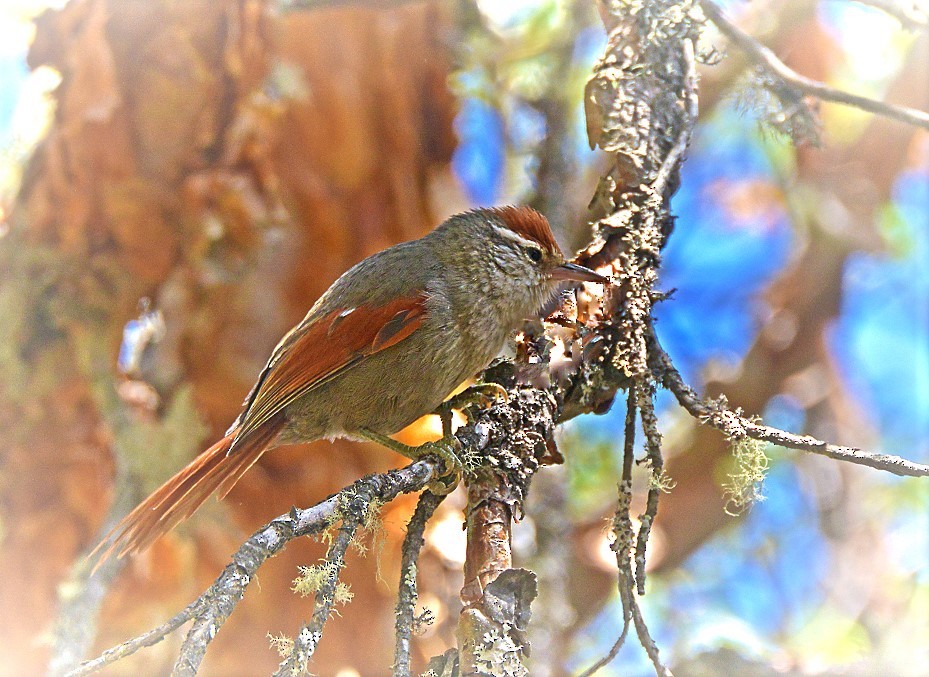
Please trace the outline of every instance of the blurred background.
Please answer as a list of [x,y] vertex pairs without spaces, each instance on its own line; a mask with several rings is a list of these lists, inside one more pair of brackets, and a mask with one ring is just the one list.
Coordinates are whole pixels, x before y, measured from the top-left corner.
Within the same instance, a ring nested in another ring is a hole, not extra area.
[[[586,146],[582,88],[606,41],[592,3],[546,0],[264,2],[257,0],[3,0],[0,4],[0,629],[0,675],[44,674],[61,641],[60,604],[87,596],[71,566],[100,539],[100,530],[225,431],[274,344],[342,270],[378,249],[423,234],[449,214],[477,205],[530,202],[549,215],[566,250],[587,243],[586,207],[606,160]],[[673,206],[678,222],[665,253],[661,289],[677,291],[658,311],[660,337],[690,383],[793,431],[929,463],[929,133],[832,104],[819,106],[819,123],[780,108],[741,54],[708,27],[704,40],[728,58],[701,69],[701,117]],[[773,447],[762,499],[744,511],[728,510],[722,487],[733,465],[725,439],[688,419],[664,394],[659,400],[672,491],[663,498],[649,548],[651,576],[643,610],[666,660],[679,675],[786,674],[929,675],[929,484]],[[621,460],[622,404],[605,415],[574,420],[559,433],[566,464],[540,472],[514,542],[517,562],[540,576],[541,597],[534,603],[532,675],[578,672],[608,650],[622,625],[607,535]],[[308,506],[360,476],[403,463],[379,447],[327,442],[269,453],[221,504],[211,501],[198,515],[120,571],[99,610],[90,605],[80,622],[95,633],[94,653],[163,622],[207,587],[248,533],[293,505]],[[802,74],[866,95],[929,111],[929,21],[916,2],[901,22],[864,1],[724,2],[728,13]],[[367,553],[352,553],[344,577],[356,596],[329,624],[311,670],[320,675],[385,675],[390,662],[400,541],[415,498],[386,505]],[[269,562],[207,654],[204,675],[254,675],[271,671],[279,659],[267,636],[292,635],[312,606],[289,589],[299,565],[314,564],[325,545],[306,541]],[[453,494],[430,525],[420,573],[421,601],[437,618],[415,642],[415,668],[453,644],[463,557],[462,496]],[[167,674],[178,648],[178,635],[113,667],[105,674]],[[650,675],[644,652],[632,638],[604,675]],[[410,442],[435,433],[427,419],[403,433]]]

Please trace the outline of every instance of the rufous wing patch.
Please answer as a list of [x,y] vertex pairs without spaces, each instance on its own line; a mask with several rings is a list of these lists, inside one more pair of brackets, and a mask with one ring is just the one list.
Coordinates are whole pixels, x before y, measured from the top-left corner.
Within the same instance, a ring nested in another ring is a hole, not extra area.
[[241,418],[241,426],[229,454],[235,453],[239,443],[265,422],[299,398],[365,357],[395,345],[409,336],[421,326],[426,316],[425,295],[419,294],[414,296],[401,298],[381,306],[359,306],[352,309],[338,309],[294,329],[279,345],[260,378],[258,386]]

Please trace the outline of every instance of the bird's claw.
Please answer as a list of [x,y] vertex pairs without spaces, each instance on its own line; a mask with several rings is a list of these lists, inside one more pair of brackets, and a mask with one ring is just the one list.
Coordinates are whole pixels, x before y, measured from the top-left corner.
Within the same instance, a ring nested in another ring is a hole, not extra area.
[[496,383],[476,383],[450,398],[444,404],[451,409],[455,409],[462,410],[476,404],[485,408],[490,406],[495,400],[500,399],[507,401],[509,396],[505,388]]
[[434,455],[441,461],[442,467],[438,476],[427,487],[431,492],[437,495],[445,495],[451,492],[456,487],[465,468],[462,460],[458,452],[462,445],[452,434],[439,440],[423,444],[418,448],[426,455]]
[[476,383],[448,399],[439,406],[438,413],[442,422],[443,434],[446,438],[452,435],[451,424],[453,410],[464,411],[475,404],[483,408],[491,406],[495,400],[500,399],[507,401],[509,396],[505,388],[495,383]]

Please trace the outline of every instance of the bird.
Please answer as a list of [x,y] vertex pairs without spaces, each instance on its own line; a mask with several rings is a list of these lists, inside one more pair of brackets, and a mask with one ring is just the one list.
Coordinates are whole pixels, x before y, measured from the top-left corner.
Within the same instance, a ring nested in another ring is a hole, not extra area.
[[375,441],[415,460],[433,452],[447,458],[449,438],[412,448],[389,437],[425,414],[436,411],[456,388],[486,368],[524,320],[538,314],[565,281],[609,284],[609,279],[592,270],[565,260],[545,216],[528,206],[480,208],[451,216],[424,237],[390,247],[362,260],[338,278],[277,345],[244,402],[241,412],[224,436],[148,496],[110,531],[90,555],[99,565],[107,559],[140,552],[195,512],[214,491],[221,500],[265,452],[279,445],[338,438]]

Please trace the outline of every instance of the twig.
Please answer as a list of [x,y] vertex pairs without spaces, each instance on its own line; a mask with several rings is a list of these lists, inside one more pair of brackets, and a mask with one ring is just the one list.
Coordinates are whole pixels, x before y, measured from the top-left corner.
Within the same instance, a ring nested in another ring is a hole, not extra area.
[[428,458],[412,463],[404,468],[363,478],[310,508],[292,511],[275,519],[257,531],[241,546],[223,572],[205,592],[181,612],[161,626],[106,651],[98,658],[84,663],[68,675],[74,677],[90,674],[145,647],[155,644],[189,620],[197,620],[186,638],[175,669],[194,672],[198,669],[207,647],[244,595],[245,589],[261,565],[269,558],[277,554],[293,539],[318,533],[328,527],[337,515],[346,495],[356,494],[367,486],[378,501],[387,502],[401,494],[419,491],[437,476],[438,461]]
[[[620,634],[606,655],[580,674],[579,677],[589,677],[614,660],[623,646],[628,635],[631,616],[627,598],[632,579],[624,575],[624,568],[628,570],[628,547],[624,565],[620,559],[618,544],[622,530],[617,528],[617,524],[628,522],[628,508],[631,503],[631,487],[635,437],[637,402],[634,383],[627,394],[624,430],[624,449],[622,475],[618,505],[614,518],[614,534],[618,540],[612,546],[617,551],[618,573],[617,583],[623,610],[624,623]],[[621,511],[624,505],[626,509],[624,516]],[[624,491],[624,487],[628,488],[628,496]],[[628,526],[631,535],[631,521]],[[629,585],[625,584],[627,577]]]
[[894,455],[870,453],[857,448],[831,444],[806,435],[799,435],[761,424],[729,409],[724,401],[703,399],[685,382],[668,355],[659,344],[652,327],[649,327],[650,356],[654,361],[654,367],[664,386],[674,394],[680,405],[698,420],[720,430],[729,437],[736,439],[747,437],[772,443],[784,447],[810,452],[892,473],[901,476],[924,477],[929,475],[929,465],[920,464]]
[[607,654],[600,659],[593,665],[578,675],[578,677],[589,677],[597,672],[615,659],[626,640],[630,626],[630,615],[627,611],[627,595],[621,595],[621,602],[623,610],[624,621],[622,630],[619,636]]
[[[310,621],[302,626],[295,638],[293,647],[289,655],[280,665],[274,677],[296,677],[305,673],[307,664],[322,637],[323,628],[329,617],[335,602],[335,595],[339,576],[345,563],[344,556],[364,515],[351,514],[344,517],[337,533],[333,540],[325,558],[325,576],[315,595],[314,611]],[[370,509],[370,499],[364,512]]]
[[673,677],[672,672],[662,662],[659,655],[659,650],[654,640],[651,636],[639,606],[634,596],[629,593],[630,609],[632,618],[640,643],[645,650],[651,661],[658,677]]
[[409,677],[411,668],[410,648],[413,629],[416,603],[418,598],[417,585],[417,563],[421,549],[424,544],[423,534],[426,524],[444,498],[427,490],[420,497],[415,510],[408,524],[406,535],[403,542],[395,626],[396,635],[393,673],[394,677]]
[[634,456],[634,440],[637,402],[640,406],[643,399],[632,386],[627,397],[627,408],[624,431],[624,455],[622,479],[619,485],[619,496],[613,522],[613,532],[615,539],[611,547],[616,554],[617,566],[617,585],[623,612],[624,624],[620,635],[606,656],[582,673],[579,677],[589,677],[615,658],[626,639],[631,621],[634,625],[640,642],[650,659],[658,677],[672,677],[672,673],[660,660],[658,648],[650,634],[633,592],[636,586],[631,560],[634,532],[629,514],[632,498],[632,481],[631,472]]
[[654,397],[655,387],[650,374],[647,382],[640,385],[638,400],[643,431],[645,438],[646,461],[649,465],[650,475],[645,511],[640,517],[640,525],[637,536],[634,556],[635,564],[635,578],[636,590],[639,595],[645,595],[646,567],[646,549],[652,525],[657,515],[659,498],[662,490],[663,459],[661,452],[661,435],[658,428],[658,420],[654,408]]
[[634,461],[635,427],[636,421],[638,401],[635,384],[632,383],[627,394],[626,413],[624,424],[624,451],[622,473],[621,478],[623,482],[632,482],[632,468]]
[[802,93],[823,100],[858,108],[865,111],[929,129],[929,113],[906,107],[891,104],[835,89],[825,84],[802,75],[793,70],[782,61],[769,49],[741,30],[726,17],[717,5],[710,0],[701,0],[701,6],[706,14],[729,39],[747,53],[751,60],[765,68],[785,84],[796,89]]
[[82,663],[80,667],[68,673],[68,677],[77,677],[95,672],[110,664],[135,653],[139,650],[157,644],[170,634],[199,614],[202,606],[205,602],[203,597],[201,596],[165,623],[121,644],[104,651],[98,658]]

